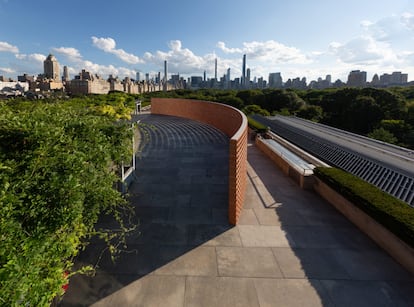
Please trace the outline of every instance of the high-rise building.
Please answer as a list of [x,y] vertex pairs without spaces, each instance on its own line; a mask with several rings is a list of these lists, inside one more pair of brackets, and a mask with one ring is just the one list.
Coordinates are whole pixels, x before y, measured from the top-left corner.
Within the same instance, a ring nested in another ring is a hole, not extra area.
[[47,58],[45,59],[44,64],[44,74],[45,78],[53,80],[58,82],[60,79],[59,64],[57,61],[57,60],[54,55],[50,54],[49,54]]
[[136,71],[136,81],[139,82],[141,81],[141,78],[139,70],[137,73]]
[[241,83],[242,81],[242,85],[243,87],[246,83],[246,54],[244,54],[243,57],[242,73],[242,78]]
[[348,86],[357,87],[364,87],[366,84],[367,77],[367,73],[364,71],[356,70],[349,72],[347,83]]
[[217,81],[217,58],[215,58],[215,81]]
[[283,86],[283,82],[280,71],[275,73],[269,73],[268,86],[272,88],[280,88]]
[[70,81],[69,73],[68,68],[69,67],[65,66],[63,68],[63,81]]
[[167,86],[168,79],[167,74],[167,62],[165,59],[164,64],[164,91],[166,91],[168,89]]

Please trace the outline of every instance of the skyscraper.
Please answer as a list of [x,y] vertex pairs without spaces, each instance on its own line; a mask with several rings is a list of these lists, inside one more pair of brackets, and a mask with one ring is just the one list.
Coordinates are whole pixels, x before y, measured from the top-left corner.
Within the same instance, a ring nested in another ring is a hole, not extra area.
[[44,64],[44,74],[45,78],[54,80],[55,81],[59,82],[60,80],[59,64],[57,61],[57,60],[54,55],[50,54],[49,54],[47,58],[45,59]]
[[217,58],[215,58],[215,81],[217,81]]
[[63,81],[70,81],[69,73],[68,71],[68,67],[66,66],[64,66],[63,69]]
[[242,75],[242,85],[243,87],[246,83],[246,54],[244,54],[243,57]]
[[167,62],[165,59],[164,64],[164,90],[165,92],[168,88],[167,87],[168,76],[167,78]]

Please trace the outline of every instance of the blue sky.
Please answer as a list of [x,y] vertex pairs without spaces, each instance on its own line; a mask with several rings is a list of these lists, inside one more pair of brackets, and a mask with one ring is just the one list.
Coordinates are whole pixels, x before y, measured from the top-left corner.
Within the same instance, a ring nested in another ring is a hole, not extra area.
[[83,68],[106,77],[110,74],[134,77],[136,72],[155,74],[163,70],[163,62],[167,59],[169,73],[179,74],[185,77],[192,75],[201,76],[205,69],[208,77],[214,77],[214,59],[218,58],[218,76],[223,75],[229,67],[232,79],[241,75],[242,55],[247,54],[247,65],[251,70],[251,76],[268,78],[269,72],[281,72],[285,82],[288,78],[305,77],[310,81],[331,74],[333,80],[339,79],[346,81],[349,71],[357,69],[367,71],[369,81],[373,75],[398,71],[408,73],[408,80],[414,80],[414,0],[379,1],[375,0],[350,0],[344,1],[322,0],[294,0],[290,1],[268,0],[209,0],[205,1],[193,0],[158,1],[124,0],[111,1],[93,0],[73,0],[69,1],[47,0],[0,0],[0,75],[16,78],[20,74],[26,73],[36,75],[43,72],[43,61],[50,52],[55,55],[61,66],[67,65],[72,77]]

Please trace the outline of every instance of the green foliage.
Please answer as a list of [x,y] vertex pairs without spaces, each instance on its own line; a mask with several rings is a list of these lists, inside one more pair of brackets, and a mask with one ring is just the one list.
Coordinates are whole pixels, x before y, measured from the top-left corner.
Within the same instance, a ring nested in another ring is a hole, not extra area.
[[357,89],[359,88],[345,88],[326,94],[320,103],[324,111],[323,123],[345,130],[361,134],[366,134],[379,124],[382,119],[400,119],[404,117],[405,104],[403,98],[389,91],[369,88]]
[[[300,117],[359,134],[366,135],[381,127],[389,131],[398,139],[397,143],[405,147],[414,148],[414,87],[381,89],[369,88],[333,88],[321,90],[263,89],[264,90],[254,89],[237,91],[233,90],[204,89],[195,91],[187,90],[180,90],[168,92],[146,94],[148,101],[151,96],[174,97],[214,101],[230,105],[242,110],[249,110],[251,105],[256,105],[272,114],[296,115]],[[402,131],[400,128],[398,133],[394,128],[381,126],[388,120],[403,120],[405,124]]]
[[323,110],[320,106],[312,105],[306,105],[299,109],[296,113],[297,116],[302,118],[310,120],[315,122],[319,122],[323,117]]
[[270,116],[270,113],[266,110],[262,109],[260,106],[256,105],[249,105],[242,109],[242,111],[247,115],[254,114],[258,114],[264,116]]
[[374,130],[366,136],[378,140],[388,143],[392,144],[396,144],[397,142],[397,138],[389,131],[383,128],[374,129]]
[[[11,101],[0,103],[0,304],[7,306],[47,306],[55,296],[62,294],[62,287],[67,281],[64,273],[71,270],[74,258],[87,243],[88,239],[97,232],[94,226],[100,214],[105,213],[117,216],[126,204],[120,193],[113,189],[114,184],[118,179],[113,165],[130,158],[132,133],[129,123],[115,122],[116,118],[124,117],[131,102],[129,98],[117,93],[105,97],[97,96],[74,99],[62,102],[43,102]],[[116,112],[109,114],[101,111],[98,107],[113,106]],[[124,231],[123,222],[118,219]]]
[[264,125],[258,122],[252,118],[248,116],[248,124],[251,129],[254,130],[259,133],[263,133],[267,131],[267,127]]
[[402,240],[414,248],[414,209],[407,204],[396,198],[380,190],[376,187],[351,174],[336,168],[327,168],[319,167],[314,170],[315,175],[339,193],[392,232]]

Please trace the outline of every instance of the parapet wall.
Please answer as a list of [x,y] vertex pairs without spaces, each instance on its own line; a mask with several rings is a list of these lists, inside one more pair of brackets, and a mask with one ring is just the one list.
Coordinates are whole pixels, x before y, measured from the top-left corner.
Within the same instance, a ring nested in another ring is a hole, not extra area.
[[229,153],[229,202],[228,213],[229,223],[234,225],[237,224],[243,205],[246,190],[247,178],[247,140],[248,128],[247,119],[244,114],[237,109],[223,104],[213,102],[185,99],[163,98],[151,98],[151,114],[158,114],[182,117],[202,122],[213,126],[220,130],[230,138]]

